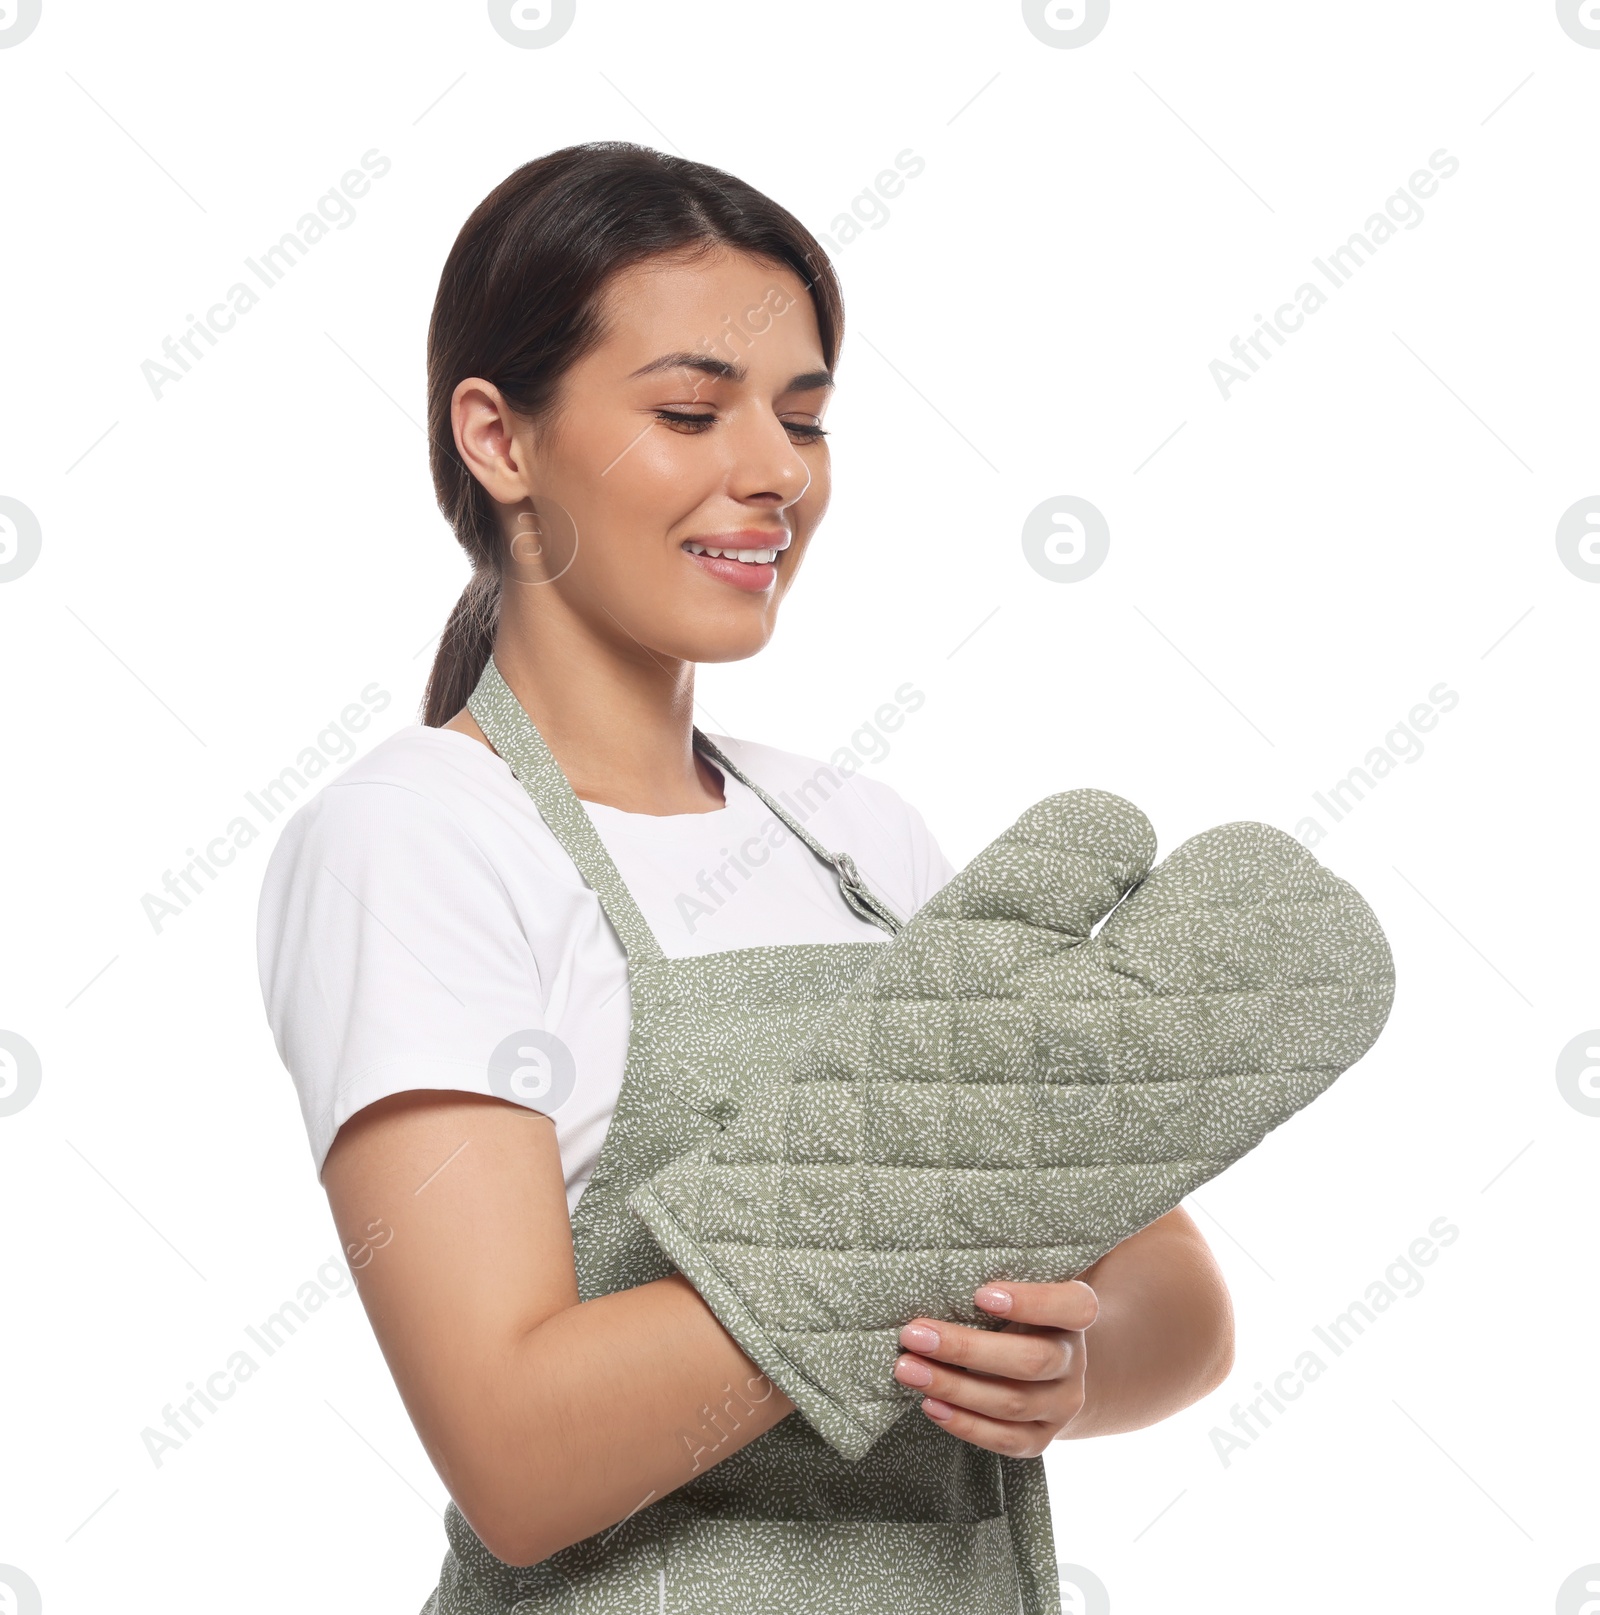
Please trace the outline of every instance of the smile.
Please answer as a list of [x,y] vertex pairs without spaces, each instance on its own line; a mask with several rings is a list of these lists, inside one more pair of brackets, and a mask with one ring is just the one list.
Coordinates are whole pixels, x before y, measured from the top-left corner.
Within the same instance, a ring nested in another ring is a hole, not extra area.
[[689,553],[695,555],[730,559],[752,565],[772,564],[780,551],[776,548],[746,549],[714,548],[688,540],[683,547]]
[[[718,583],[752,595],[764,595],[775,586],[777,575],[776,559],[790,544],[790,534],[785,530],[744,530],[711,536],[725,539],[721,545],[693,539],[684,542],[681,547],[696,568]],[[777,539],[755,547],[750,541],[766,538]]]

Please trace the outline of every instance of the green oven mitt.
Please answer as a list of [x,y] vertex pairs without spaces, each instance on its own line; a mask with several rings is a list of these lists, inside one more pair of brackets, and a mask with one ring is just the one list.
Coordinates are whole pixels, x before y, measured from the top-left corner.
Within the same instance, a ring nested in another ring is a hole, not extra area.
[[1171,1209],[1321,1093],[1376,1041],[1393,999],[1393,962],[1369,905],[1290,836],[1262,823],[1232,822],[1191,838],[1152,872],[1155,832],[1137,807],[1104,791],[1076,790],[1042,800],[920,910],[819,1022],[792,1066],[758,1089],[731,1125],[636,1188],[628,1204],[749,1355],[839,1453],[858,1459],[919,1395],[891,1378],[900,1328],[915,1315],[999,1328],[972,1304],[973,1290],[992,1280],[1063,1282]]

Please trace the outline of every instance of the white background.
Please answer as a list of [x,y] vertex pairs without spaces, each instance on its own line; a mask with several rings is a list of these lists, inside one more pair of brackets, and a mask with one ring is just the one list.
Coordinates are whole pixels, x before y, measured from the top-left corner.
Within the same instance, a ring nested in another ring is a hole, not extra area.
[[[1094,1571],[1118,1613],[1552,1608],[1572,1572],[1599,1559],[1593,1207],[1600,1120],[1562,1098],[1556,1056],[1600,1019],[1594,941],[1595,625],[1600,589],[1561,564],[1555,524],[1599,486],[1596,404],[1600,55],[1564,33],[1552,5],[1114,1],[1109,26],[1081,49],[1049,49],[1011,5],[585,1],[559,43],[515,49],[476,4],[45,5],[38,29],[0,56],[4,213],[0,490],[38,517],[41,557],[0,591],[4,750],[0,1021],[43,1061],[38,1097],[0,1122],[0,1556],[41,1588],[44,1610],[414,1611],[437,1578],[445,1494],[412,1431],[356,1299],[333,1299],[159,1468],[140,1439],[339,1248],[259,1001],[252,931],[261,871],[279,821],[158,934],[140,901],[233,818],[374,682],[393,698],[359,746],[409,722],[466,564],[434,506],[422,432],[425,328],[441,262],[470,208],[515,165],[576,140],[629,138],[729,168],[825,232],[908,147],[927,167],[837,258],[848,311],[833,429],[835,500],[773,646],[756,661],[702,673],[704,726],[826,757],[909,679],[928,696],[873,770],[918,805],[958,866],[1048,791],[1092,784],[1137,801],[1167,848],[1230,817],[1327,828],[1316,853],[1374,904],[1397,955],[1398,1000],[1381,1043],[1321,1099],[1187,1202],[1220,1257],[1238,1309],[1237,1368],[1215,1394],[1159,1426],[1049,1454],[1059,1557]],[[157,401],[139,369],[374,147],[393,167],[336,230]],[[1460,171],[1227,402],[1207,369],[1442,148]],[[1110,558],[1088,579],[1058,583],[1029,568],[1019,538],[1028,511],[1061,493],[1092,500],[1110,523]],[[1337,825],[1315,804],[1443,681],[1460,701]],[[1338,1358],[1313,1335],[1366,1293],[1440,1216],[1460,1235]],[[1212,1433],[1310,1347],[1328,1371],[1225,1465]]]

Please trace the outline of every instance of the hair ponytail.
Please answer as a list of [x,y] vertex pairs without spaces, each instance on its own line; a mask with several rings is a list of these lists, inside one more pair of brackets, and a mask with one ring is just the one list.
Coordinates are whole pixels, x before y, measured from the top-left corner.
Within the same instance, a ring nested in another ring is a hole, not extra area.
[[424,723],[438,727],[465,706],[491,656],[499,614],[502,582],[497,569],[479,567],[474,571],[445,624],[426,690]]

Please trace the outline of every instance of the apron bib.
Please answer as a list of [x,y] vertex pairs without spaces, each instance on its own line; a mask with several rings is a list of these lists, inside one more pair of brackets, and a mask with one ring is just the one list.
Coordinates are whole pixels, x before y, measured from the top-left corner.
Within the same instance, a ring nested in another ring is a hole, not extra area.
[[[452,1500],[444,1516],[450,1552],[421,1615],[905,1615],[1057,1615],[1060,1604],[1043,1460],[1005,1458],[953,1437],[911,1407],[861,1460],[845,1461],[796,1412],[731,1456],[621,1522],[528,1568],[510,1566],[487,1551]],[[490,658],[467,707],[598,898],[626,953],[632,1020],[624,1075],[614,1115],[571,1219],[579,1294],[583,1301],[668,1276],[676,1270],[624,1202],[640,1183],[729,1124],[750,1092],[797,1051],[817,1020],[844,994],[881,942],[763,946],[679,959],[665,957],[568,781]],[[842,899],[859,915],[893,934],[900,922],[863,883],[848,855],[832,855],[698,730],[696,748],[759,797],[795,837],[837,874]],[[710,1449],[720,1439],[710,1421],[692,1439]],[[731,1390],[735,1414],[747,1385]]]

